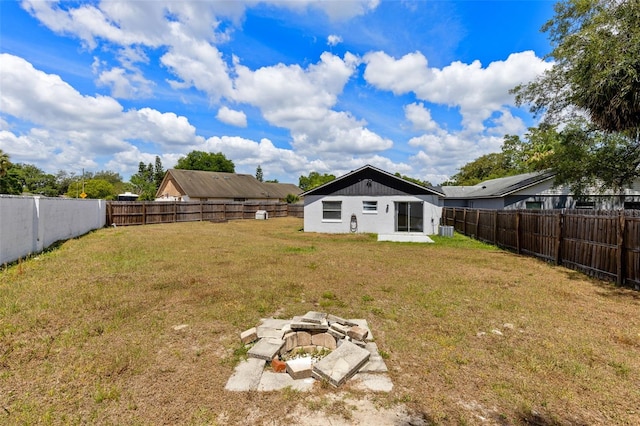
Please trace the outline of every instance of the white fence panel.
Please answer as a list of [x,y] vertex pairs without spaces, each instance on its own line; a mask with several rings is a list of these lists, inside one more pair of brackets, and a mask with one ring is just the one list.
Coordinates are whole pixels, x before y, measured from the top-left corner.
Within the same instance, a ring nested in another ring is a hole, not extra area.
[[106,202],[102,200],[91,200],[33,197],[11,196],[1,195],[0,200],[0,263],[11,262],[21,257],[40,252],[57,241],[73,238],[104,226],[106,222]]

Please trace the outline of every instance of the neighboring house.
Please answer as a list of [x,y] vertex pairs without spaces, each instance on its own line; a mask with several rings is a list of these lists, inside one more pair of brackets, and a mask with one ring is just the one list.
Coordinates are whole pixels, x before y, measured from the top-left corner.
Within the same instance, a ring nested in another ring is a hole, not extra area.
[[555,187],[554,182],[554,174],[550,172],[535,172],[484,181],[474,186],[444,186],[439,188],[445,195],[443,202],[445,207],[460,207],[490,209],[611,209],[625,208],[630,209],[640,209],[640,186],[627,189],[621,194],[609,193],[600,194],[595,188],[584,196],[575,196],[567,186]]
[[432,188],[424,187],[408,181],[372,166],[367,165],[304,193],[304,228],[305,232],[344,233],[354,232],[365,233],[377,233],[379,240],[424,242],[431,241],[426,235],[437,234],[441,211],[438,200],[445,195]]
[[267,183],[258,181],[254,176],[247,174],[242,174],[174,169],[169,169],[164,176],[156,195],[156,201],[226,201],[249,202],[276,202],[284,200],[288,194],[300,195],[303,191],[293,184]]

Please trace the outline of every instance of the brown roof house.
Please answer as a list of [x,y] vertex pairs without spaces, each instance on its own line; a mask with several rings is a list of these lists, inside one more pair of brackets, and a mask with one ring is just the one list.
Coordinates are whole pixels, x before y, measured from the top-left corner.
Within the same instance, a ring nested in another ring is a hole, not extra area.
[[176,169],[169,169],[166,173],[156,194],[156,201],[226,201],[251,202],[270,201],[277,202],[285,199],[288,194],[300,195],[303,191],[295,185],[283,183],[267,183],[258,181],[253,175]]

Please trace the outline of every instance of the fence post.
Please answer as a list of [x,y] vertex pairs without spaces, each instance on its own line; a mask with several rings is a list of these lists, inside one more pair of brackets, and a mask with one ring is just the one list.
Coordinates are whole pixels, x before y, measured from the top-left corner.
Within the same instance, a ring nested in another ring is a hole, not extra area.
[[204,214],[203,209],[203,201],[201,197],[200,199],[200,220],[202,223]]
[[453,210],[452,219],[452,225],[457,232],[456,225],[456,218],[457,218],[456,214],[456,209],[454,206]]
[[146,225],[146,201],[143,201],[142,208],[142,225]]
[[467,236],[467,224],[466,222],[467,210],[466,207],[463,211],[463,235]]
[[493,236],[493,244],[496,245],[497,245],[498,222],[498,212],[497,210],[493,210],[494,217]]
[[625,242],[624,235],[625,237],[626,218],[623,210],[620,210],[617,230],[617,285],[623,285],[626,279],[625,274],[625,260],[626,256],[625,249]]
[[480,213],[480,209],[478,209],[476,210],[476,214],[475,233],[475,237],[476,239],[480,239],[479,234],[479,227]]
[[173,206],[173,223],[176,223],[177,221],[177,201],[174,201]]
[[516,215],[515,221],[516,235],[516,250],[517,254],[521,254],[521,228],[520,224],[521,220],[521,212],[517,210]]
[[556,236],[555,259],[555,265],[561,265],[562,260],[561,255],[562,257],[561,249],[563,238],[563,228],[564,216],[562,212],[557,214],[556,232]]

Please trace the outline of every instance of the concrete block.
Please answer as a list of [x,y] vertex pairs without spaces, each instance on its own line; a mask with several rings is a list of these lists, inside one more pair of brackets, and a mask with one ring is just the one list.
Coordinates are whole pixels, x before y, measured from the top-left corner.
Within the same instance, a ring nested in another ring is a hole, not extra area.
[[240,336],[241,340],[243,344],[248,344],[253,342],[258,339],[256,326],[241,333]]
[[286,324],[290,323],[290,320],[282,319],[268,318],[264,318],[260,320],[261,322],[260,326],[277,329],[283,329],[283,328]]
[[330,314],[328,315],[327,316],[327,320],[329,323],[331,325],[335,323],[346,326],[352,326],[359,325],[351,320],[346,319]]
[[338,342],[346,337],[346,335],[330,327],[327,331],[327,333],[328,333],[334,337]]
[[271,338],[282,339],[284,332],[282,329],[278,329],[261,325],[257,327],[257,335],[259,339],[267,338]]
[[258,341],[248,352],[248,356],[251,358],[256,358],[268,361],[271,361],[278,353],[285,343],[282,339],[265,338]]
[[351,319],[350,321],[354,323],[358,326],[367,330],[368,332],[366,339],[368,341],[373,341],[374,339],[373,335],[370,328],[369,327],[367,321],[364,319]]
[[330,349],[336,349],[337,345],[336,340],[331,334],[324,332],[326,333],[320,333],[312,335],[312,344],[317,346],[321,346]]
[[307,346],[311,345],[311,335],[309,332],[303,331],[298,331],[296,332],[297,338],[297,345],[300,346]]
[[349,328],[346,335],[355,340],[364,341],[366,338],[368,334],[368,330],[363,328],[359,326],[354,326]]
[[296,380],[301,379],[308,378],[312,377],[312,358],[308,356],[304,357],[300,357],[289,360],[286,363],[286,368],[287,372],[292,378]]
[[329,328],[326,319],[323,320],[319,323],[307,322],[302,320],[302,317],[295,317],[300,319],[298,320],[292,320],[290,325],[292,330],[296,330],[297,331],[301,330],[308,331],[321,331],[321,332],[325,331]]
[[341,385],[352,376],[366,363],[370,356],[370,351],[359,347],[350,342],[345,341],[338,348],[318,362],[313,367],[312,376],[320,380],[326,380],[331,384],[336,387]]
[[330,325],[330,329],[334,330],[346,336],[349,330],[352,326],[343,325],[338,323],[334,323]]
[[282,352],[288,352],[292,350],[298,346],[298,334],[295,332],[290,332],[283,337],[283,339],[285,343],[283,347],[282,348]]
[[326,321],[327,314],[325,313],[313,311],[308,311],[303,317],[302,315],[301,321],[304,322],[314,323],[319,324],[325,321]]
[[225,389],[229,391],[248,391],[257,389],[267,361],[254,358],[249,358],[236,366],[234,372],[225,385]]

